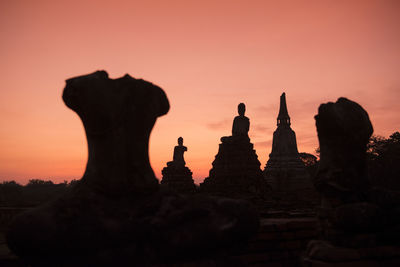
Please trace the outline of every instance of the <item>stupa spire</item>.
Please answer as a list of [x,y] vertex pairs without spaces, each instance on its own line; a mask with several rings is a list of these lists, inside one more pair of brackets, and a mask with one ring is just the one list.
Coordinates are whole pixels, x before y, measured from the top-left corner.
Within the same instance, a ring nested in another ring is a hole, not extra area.
[[290,126],[290,118],[288,114],[286,102],[286,97],[285,92],[283,92],[280,98],[280,106],[279,113],[277,119],[277,125],[279,126],[283,125],[287,125]]

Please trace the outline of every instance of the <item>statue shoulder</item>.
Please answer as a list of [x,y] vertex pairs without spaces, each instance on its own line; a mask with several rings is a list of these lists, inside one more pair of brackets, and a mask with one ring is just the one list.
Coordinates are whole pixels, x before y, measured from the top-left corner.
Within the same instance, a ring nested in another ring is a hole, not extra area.
[[245,116],[236,116],[234,119],[234,121],[239,120],[244,120],[249,121],[249,118]]
[[239,121],[249,121],[249,118],[245,116],[237,116],[234,118],[234,122]]

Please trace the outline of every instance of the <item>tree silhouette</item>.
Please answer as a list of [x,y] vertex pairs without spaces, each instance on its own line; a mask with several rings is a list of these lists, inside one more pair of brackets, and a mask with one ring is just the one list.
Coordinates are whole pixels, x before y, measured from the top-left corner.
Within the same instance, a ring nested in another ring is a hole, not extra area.
[[317,169],[318,163],[318,158],[314,155],[309,153],[301,152],[300,154],[299,152],[299,156],[306,168],[306,169],[312,178],[313,177]]
[[367,155],[369,176],[372,184],[376,186],[389,188],[395,190],[400,190],[400,175],[399,177],[400,169],[400,132],[395,132],[387,139],[383,137],[379,136],[372,136],[368,145]]
[[66,181],[57,184],[49,180],[34,179],[30,179],[28,183],[24,186],[14,181],[5,181],[0,183],[0,206],[35,206],[48,201],[53,198],[61,194],[65,193],[68,188],[76,184],[77,180],[73,180],[69,183]]
[[312,166],[316,164],[317,162],[317,158],[316,156],[309,153],[308,153],[303,152],[299,153],[300,158],[306,167]]

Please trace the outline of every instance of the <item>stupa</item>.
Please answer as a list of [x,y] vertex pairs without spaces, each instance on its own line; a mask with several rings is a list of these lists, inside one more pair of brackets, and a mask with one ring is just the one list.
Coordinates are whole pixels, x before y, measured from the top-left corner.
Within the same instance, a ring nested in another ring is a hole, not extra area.
[[232,136],[222,137],[218,152],[212,164],[212,168],[209,173],[209,175],[200,186],[202,192],[210,193],[232,197],[243,198],[252,198],[264,195],[267,188],[266,182],[263,178],[259,160],[253,145],[250,141],[248,134],[250,124],[249,119],[245,115],[245,104],[239,103],[238,108],[239,116],[235,116],[232,129]]
[[187,151],[187,147],[183,145],[183,138],[179,136],[178,141],[178,146],[175,146],[174,151],[173,157],[173,161],[168,162],[166,167],[163,168],[162,172],[163,178],[162,176],[161,184],[179,193],[192,193],[196,191],[196,187],[192,178],[192,173],[190,169],[186,165],[184,158],[184,152]]
[[306,170],[304,165],[300,158],[297,145],[295,132],[291,128],[291,123],[287,108],[285,92],[280,96],[280,107],[277,119],[277,128],[273,135],[273,139],[272,150],[269,156],[269,159],[264,170],[264,174],[267,181],[271,186],[274,192],[293,192],[306,189],[312,189],[312,185],[309,174]]

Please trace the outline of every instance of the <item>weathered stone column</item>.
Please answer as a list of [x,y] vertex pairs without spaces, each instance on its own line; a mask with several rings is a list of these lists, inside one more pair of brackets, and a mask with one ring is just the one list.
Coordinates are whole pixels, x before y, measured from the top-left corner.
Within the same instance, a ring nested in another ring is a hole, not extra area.
[[318,113],[315,117],[321,152],[320,165],[313,184],[321,195],[322,200],[319,215],[321,227],[321,239],[311,241],[308,246],[305,262],[310,266],[383,266],[400,264],[400,244],[399,240],[400,212],[398,208],[400,201],[400,192],[392,192],[370,187],[366,170],[366,151],[368,142],[373,130],[368,114],[360,105],[345,98],[340,98],[334,103],[330,102],[319,107]]

